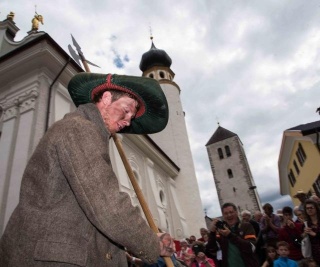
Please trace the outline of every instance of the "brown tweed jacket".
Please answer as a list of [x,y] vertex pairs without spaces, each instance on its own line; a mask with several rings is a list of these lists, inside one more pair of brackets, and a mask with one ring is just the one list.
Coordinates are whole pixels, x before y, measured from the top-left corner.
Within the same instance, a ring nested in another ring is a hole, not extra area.
[[68,114],[62,120],[57,122],[52,126],[41,140],[34,153],[27,164],[22,180],[19,203],[11,217],[5,231],[0,240],[0,267],[17,266],[21,267],[38,266],[83,266],[106,267],[127,266],[125,252],[118,246],[123,246],[147,262],[155,262],[160,254],[158,237],[147,225],[139,213],[138,209],[133,207],[127,194],[119,191],[118,181],[112,169],[109,154],[109,142],[110,134],[105,127],[100,113],[94,104],[87,104],[79,107],[76,112]]

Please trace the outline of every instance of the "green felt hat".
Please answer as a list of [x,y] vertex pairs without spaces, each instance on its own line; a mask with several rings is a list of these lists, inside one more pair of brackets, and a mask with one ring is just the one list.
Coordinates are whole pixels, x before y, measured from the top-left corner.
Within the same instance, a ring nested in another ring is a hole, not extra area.
[[144,134],[150,134],[162,131],[167,125],[169,113],[168,112],[168,106],[166,98],[159,84],[155,79],[143,77],[122,75],[110,74],[84,73],[78,73],[70,81],[68,85],[68,91],[74,103],[77,107],[82,104],[91,103],[94,96],[101,91],[112,90],[117,90],[125,92],[135,96],[139,103],[139,109],[136,114],[135,118],[131,122],[130,126],[124,128],[120,131],[121,133]]

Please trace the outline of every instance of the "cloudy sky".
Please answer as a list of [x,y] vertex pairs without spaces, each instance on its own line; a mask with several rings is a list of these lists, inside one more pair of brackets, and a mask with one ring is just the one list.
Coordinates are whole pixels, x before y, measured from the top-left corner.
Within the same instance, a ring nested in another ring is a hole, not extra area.
[[44,24],[39,29],[46,32],[66,51],[71,43],[70,32],[80,45],[87,59],[101,67],[100,69],[91,67],[92,72],[112,73],[140,75],[139,65],[142,54],[150,49],[150,27],[154,38],[155,47],[166,50],[173,62],[171,68],[176,73],[175,82],[180,86],[183,106],[186,113],[186,120],[203,206],[209,217],[220,216],[219,205],[205,145],[216,129],[218,120],[221,126],[237,134],[242,141],[262,203],[271,202],[275,209],[291,203],[290,198],[279,194],[278,170],[277,165],[283,131],[297,125],[319,120],[316,110],[320,105],[320,2],[313,0],[270,0],[266,1],[222,0],[177,0],[173,1],[165,0],[105,1],[61,0],[36,2],[25,0],[5,0],[0,2],[0,19],[4,20],[10,11],[15,12],[16,25],[20,29],[14,41],[22,40],[31,28],[31,20],[36,12],[44,16]]

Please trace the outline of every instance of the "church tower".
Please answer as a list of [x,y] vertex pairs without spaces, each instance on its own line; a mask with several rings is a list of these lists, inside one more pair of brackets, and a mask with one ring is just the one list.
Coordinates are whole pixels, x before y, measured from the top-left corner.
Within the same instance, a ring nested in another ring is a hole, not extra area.
[[174,203],[180,203],[176,211],[180,218],[179,221],[184,221],[188,222],[190,233],[198,234],[199,230],[199,225],[205,225],[204,219],[204,215],[193,161],[187,131],[185,120],[185,113],[182,106],[180,95],[181,91],[179,87],[173,80],[175,75],[171,68],[172,61],[168,54],[163,50],[156,48],[152,40],[151,49],[143,54],[140,64],[140,68],[143,76],[152,78],[158,81],[166,96],[169,107],[169,121],[165,129],[159,133],[150,135],[150,137],[173,162],[179,169],[177,176],[171,178],[171,185],[173,193],[171,197]]
[[206,146],[217,191],[219,201],[221,206],[225,203],[230,202],[234,203],[238,208],[238,213],[244,210],[248,210],[252,212],[256,210],[261,210],[261,203],[250,169],[241,140],[238,135],[224,128],[219,125],[217,129],[207,143]]

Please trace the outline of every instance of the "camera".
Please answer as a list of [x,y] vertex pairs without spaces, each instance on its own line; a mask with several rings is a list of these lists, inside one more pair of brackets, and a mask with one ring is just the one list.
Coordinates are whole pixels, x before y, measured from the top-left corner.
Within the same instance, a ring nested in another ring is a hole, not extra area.
[[202,252],[205,253],[205,248],[203,244],[195,244],[192,246],[192,250],[197,257],[198,253]]
[[216,226],[216,228],[220,229],[224,229],[224,226],[228,227],[227,226],[227,224],[223,221],[217,221]]

